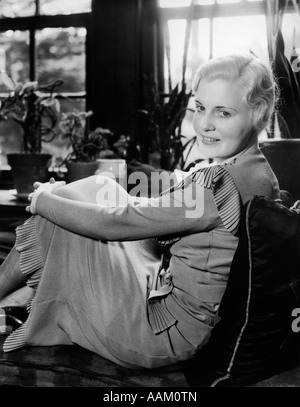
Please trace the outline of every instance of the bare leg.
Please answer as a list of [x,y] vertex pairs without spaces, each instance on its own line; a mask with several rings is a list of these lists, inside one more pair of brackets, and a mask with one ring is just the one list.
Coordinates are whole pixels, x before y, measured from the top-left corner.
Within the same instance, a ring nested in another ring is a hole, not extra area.
[[31,288],[26,286],[26,278],[22,273],[20,269],[19,263],[20,257],[18,252],[14,246],[11,251],[8,255],[3,263],[0,268],[0,307],[11,305],[26,306],[28,302],[29,302],[33,295],[33,291]]
[[3,263],[0,268],[0,299],[4,297],[8,294],[15,290],[16,290],[25,285],[26,279],[21,272],[19,264],[20,256],[18,252],[14,246]]
[[0,307],[13,306],[23,307],[25,308],[29,303],[33,297],[34,295],[34,290],[26,285],[6,296],[2,299],[0,301]]

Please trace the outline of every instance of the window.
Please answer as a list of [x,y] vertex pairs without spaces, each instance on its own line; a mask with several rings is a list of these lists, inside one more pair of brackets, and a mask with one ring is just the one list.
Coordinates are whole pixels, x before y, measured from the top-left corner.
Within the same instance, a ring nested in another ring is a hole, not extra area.
[[[262,0],[196,0],[195,5],[191,33],[187,58],[187,64],[186,81],[190,83],[199,64],[212,57],[221,55],[232,52],[245,51],[251,50],[263,58],[267,58],[267,41],[265,17],[263,13]],[[167,24],[169,32],[171,53],[170,64],[171,77],[173,85],[181,82],[182,68],[183,46],[186,23],[186,18],[191,0],[159,0],[163,24]],[[165,58],[165,79],[167,84],[167,76],[168,72],[167,61]]]
[[[198,66],[210,58],[233,52],[252,51],[262,59],[269,60],[268,52],[266,20],[264,12],[264,5],[262,0],[196,0],[193,12],[190,38],[187,55],[187,67],[185,79],[189,88],[191,85],[192,79]],[[182,81],[182,63],[185,32],[191,0],[159,0],[161,22],[168,30],[169,43],[170,55],[170,67],[166,55],[164,62],[164,71],[165,89],[168,89],[169,73],[171,77],[171,82],[173,87]],[[292,11],[284,15],[282,28],[283,36],[287,39],[286,56],[291,55],[293,41],[288,41],[294,38],[294,43],[300,52],[300,35],[299,28],[300,16]],[[191,116],[189,112],[183,123],[182,131],[185,136],[190,137],[194,135],[191,120]],[[191,98],[189,107],[193,108],[193,102]]]
[[[267,42],[266,21],[264,13],[263,0],[196,0],[187,59],[188,71],[186,77],[187,82],[191,81],[195,71],[199,64],[210,58],[232,52],[247,51],[251,50],[261,58],[268,60]],[[181,82],[183,49],[187,15],[191,0],[159,0],[162,22],[167,25],[170,39],[171,74],[173,85]],[[300,32],[299,28],[300,16],[295,13],[285,13],[283,20],[282,30],[287,46],[286,54],[290,55],[293,42],[289,41],[294,37],[294,44],[300,48]],[[167,83],[168,70],[166,57],[165,60],[165,82]]]
[[[63,79],[63,85],[56,90],[68,97],[61,99],[61,107],[62,111],[73,109],[86,110],[86,100],[88,96],[86,92],[86,80],[88,73],[86,52],[87,48],[87,40],[91,10],[91,0],[1,0],[0,5],[0,48],[5,49],[6,59],[6,70],[15,83],[38,80],[39,84],[46,84],[58,79]],[[19,151],[18,137],[15,136],[15,125],[2,122],[0,126],[0,166],[6,165],[5,156],[7,152]],[[0,83],[0,94],[6,91],[4,85]]]

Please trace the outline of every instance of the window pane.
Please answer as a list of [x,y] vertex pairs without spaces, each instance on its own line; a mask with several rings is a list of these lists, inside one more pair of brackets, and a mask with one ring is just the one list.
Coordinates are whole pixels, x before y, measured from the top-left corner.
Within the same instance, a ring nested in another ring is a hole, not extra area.
[[76,13],[87,12],[91,11],[91,0],[75,0],[77,1],[71,0],[40,0],[40,13],[49,15],[62,14],[69,14]]
[[193,22],[191,35],[189,47],[188,52],[187,64],[186,75],[186,81],[189,85],[192,82],[194,75],[200,64],[209,59],[210,51],[210,19],[204,19],[194,20]]
[[210,5],[215,3],[215,0],[197,0],[195,4],[202,5]]
[[[61,159],[65,158],[70,151],[70,147],[68,138],[62,137],[58,126],[56,134],[57,136],[49,143],[43,143],[43,151],[48,153],[52,155],[52,162],[51,166],[57,166],[57,159]],[[85,111],[86,109],[85,103],[85,99],[72,99],[68,100],[64,99],[59,99],[61,107],[61,112],[68,112],[77,110],[78,111]]]
[[[159,0],[159,6],[162,7],[170,7],[168,8],[175,7],[185,7],[190,5],[191,1],[192,0]],[[209,5],[214,4],[216,0],[196,0],[195,4],[200,5]],[[232,0],[235,1],[241,1],[239,0]],[[222,0],[225,1],[227,0]]]
[[[28,43],[29,33],[22,31],[11,31],[11,30],[0,34],[0,48],[3,48],[5,51],[6,67],[7,74],[12,78],[14,82],[27,82],[29,79],[29,48]],[[7,88],[0,81],[0,92],[7,92]]]
[[[182,69],[182,61],[184,42],[184,37],[186,25],[186,20],[169,20],[168,23],[170,43],[170,71],[172,86],[174,86],[181,81]],[[165,78],[168,79],[168,62],[165,56]]]
[[20,17],[34,15],[36,10],[35,5],[35,0],[2,0],[0,3],[0,14],[1,18],[6,17]]
[[41,83],[47,83],[61,78],[65,82],[59,89],[60,92],[74,92],[85,91],[85,51],[86,29],[70,27],[65,29],[61,28],[46,28],[36,32],[37,54],[37,80]]
[[[185,78],[187,83],[191,83],[194,74],[200,63],[209,58],[209,19],[202,19],[198,20],[193,20],[191,36],[188,52],[186,74]],[[186,20],[170,20],[168,22],[170,37],[170,58],[172,86],[174,87],[177,83],[181,83],[182,77],[182,66],[184,47],[184,43],[186,24]],[[165,59],[165,71],[166,85],[168,78],[168,70],[167,59]]]
[[[6,154],[14,152],[21,152],[21,144],[23,132],[20,125],[11,120],[7,121],[0,121],[0,172],[2,168],[7,166],[7,161]],[[68,146],[67,139],[63,140],[58,136],[50,143],[43,143],[43,152],[47,152],[53,156],[53,163],[56,157],[65,157],[68,151]],[[85,99],[72,99],[68,100],[64,99],[60,99],[61,108],[61,112],[74,111],[72,110],[84,111],[86,110]]]
[[[29,79],[29,48],[28,43],[29,35],[27,31],[7,31],[0,34],[0,48],[5,49],[6,69],[8,75],[12,78],[15,83],[19,82],[26,83]],[[19,152],[21,148],[22,132],[21,126],[17,123],[11,120],[6,121],[0,121],[0,168],[7,165],[6,154],[12,152]],[[1,80],[0,85],[0,93],[6,93],[8,90]]]
[[241,1],[242,0],[217,0],[217,3],[221,4],[228,3],[226,4],[231,3],[237,3]]
[[268,59],[267,48],[267,40],[266,33],[265,16],[259,16],[237,17],[215,18],[213,22],[213,56],[224,55],[233,52],[246,52],[253,51],[258,56],[267,60]]
[[20,126],[16,123],[12,121],[0,121],[0,171],[3,166],[7,166],[7,162],[6,155],[7,153],[16,152],[20,152],[21,148],[22,134],[22,130]]
[[159,6],[162,7],[185,7],[190,5],[191,1],[192,0],[159,0]]
[[293,51],[293,44],[297,50],[299,55],[300,47],[300,28],[299,30],[300,22],[300,17],[298,14],[294,13],[286,13],[283,18],[282,29],[282,33],[284,38],[285,46],[285,54],[288,58],[289,59]]
[[63,98],[64,99],[60,99],[61,112],[78,111],[85,111],[86,109],[86,100],[82,98],[71,98],[67,99]]

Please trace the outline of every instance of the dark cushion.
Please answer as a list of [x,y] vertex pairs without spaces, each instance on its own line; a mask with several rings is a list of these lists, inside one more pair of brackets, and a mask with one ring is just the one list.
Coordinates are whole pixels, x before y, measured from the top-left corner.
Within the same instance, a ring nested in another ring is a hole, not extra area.
[[290,366],[294,358],[294,351],[300,338],[292,329],[292,311],[300,306],[300,214],[270,199],[255,196],[244,208],[239,244],[233,260],[228,282],[219,310],[220,320],[213,330],[210,342],[200,353],[189,370],[185,372],[189,384],[195,386],[231,386],[252,384],[269,377]]

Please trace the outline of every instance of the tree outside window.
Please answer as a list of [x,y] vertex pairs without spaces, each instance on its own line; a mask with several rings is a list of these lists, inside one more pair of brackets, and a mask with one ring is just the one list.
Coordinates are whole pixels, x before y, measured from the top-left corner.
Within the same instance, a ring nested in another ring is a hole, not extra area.
[[[11,0],[1,0],[0,5],[0,48],[5,49],[6,59],[6,70],[15,83],[20,82],[24,83],[36,80],[41,84],[46,84],[60,78],[64,82],[59,91],[65,93],[66,98],[61,100],[62,111],[77,110],[86,110],[86,54],[87,20],[88,15],[91,11],[91,0],[23,0],[19,1]],[[0,167],[6,165],[6,153],[19,151],[19,138],[16,132],[16,125],[9,122],[1,122],[0,127]],[[62,147],[54,143],[44,147],[53,150],[48,152],[58,155]],[[7,93],[6,87],[0,82],[0,93]]]

